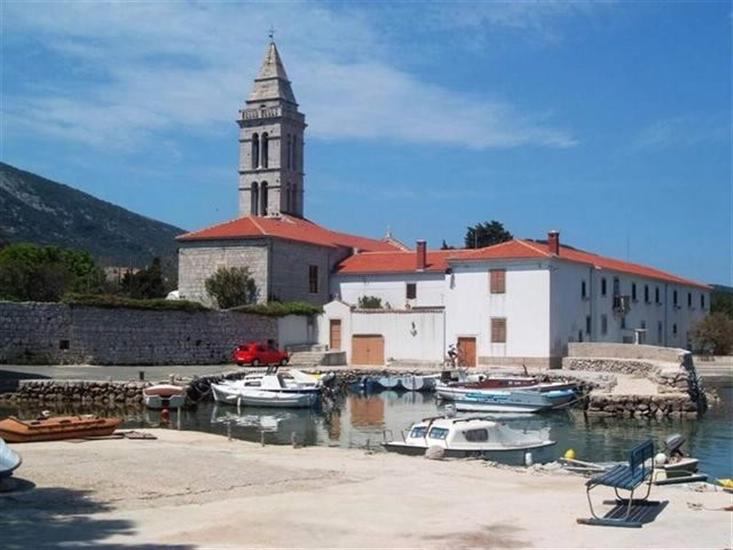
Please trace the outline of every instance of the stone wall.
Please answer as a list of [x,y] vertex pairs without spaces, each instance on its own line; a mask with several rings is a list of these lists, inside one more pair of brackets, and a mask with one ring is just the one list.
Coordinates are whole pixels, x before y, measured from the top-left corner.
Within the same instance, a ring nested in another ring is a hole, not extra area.
[[230,312],[211,311],[207,312],[151,311],[127,309],[108,309],[60,304],[20,303],[0,302],[0,363],[13,364],[146,364],[213,364],[230,362],[233,348],[238,344],[249,341],[278,340],[278,318]]
[[676,348],[648,345],[629,344],[594,342],[572,342],[568,344],[568,352],[567,357],[630,359],[675,362],[681,362],[684,356],[690,354],[687,350]]
[[90,406],[115,408],[120,407],[136,407],[142,405],[142,389],[152,383],[143,382],[51,380],[20,380],[16,391],[7,398],[8,404],[19,405],[29,402],[51,405],[55,404],[72,402]]

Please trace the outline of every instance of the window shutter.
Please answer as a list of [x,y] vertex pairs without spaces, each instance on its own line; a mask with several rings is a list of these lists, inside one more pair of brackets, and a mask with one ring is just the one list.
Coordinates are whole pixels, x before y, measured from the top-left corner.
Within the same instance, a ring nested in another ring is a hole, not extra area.
[[504,294],[506,285],[506,270],[502,269],[495,270],[490,270],[490,294]]
[[506,343],[506,318],[491,318],[491,339],[492,343]]

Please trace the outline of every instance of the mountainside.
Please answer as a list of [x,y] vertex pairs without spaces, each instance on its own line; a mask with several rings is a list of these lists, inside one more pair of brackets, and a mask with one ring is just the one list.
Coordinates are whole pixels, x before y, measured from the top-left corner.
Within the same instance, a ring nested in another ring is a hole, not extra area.
[[184,232],[183,229],[142,216],[73,188],[18,169],[5,163],[0,163],[0,243],[28,242],[47,245],[55,245],[67,248],[88,250],[101,265],[130,266],[142,267],[150,263],[153,257],[159,256],[165,265],[174,266],[177,246],[174,237]]

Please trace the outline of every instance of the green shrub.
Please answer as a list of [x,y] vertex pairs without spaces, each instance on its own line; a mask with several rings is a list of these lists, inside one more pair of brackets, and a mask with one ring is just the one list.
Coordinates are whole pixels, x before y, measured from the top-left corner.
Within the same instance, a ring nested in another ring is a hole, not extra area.
[[210,277],[205,281],[205,285],[207,292],[216,302],[219,308],[226,309],[255,303],[259,292],[250,271],[248,267],[233,267],[231,268],[221,267]]
[[199,303],[185,300],[147,299],[136,299],[113,295],[106,295],[84,294],[71,293],[66,295],[62,298],[62,302],[72,306],[83,306],[96,307],[110,309],[130,309],[164,311],[185,311],[189,312],[208,311],[210,309]]
[[293,301],[295,302],[271,302],[264,304],[251,304],[235,307],[228,310],[229,311],[254,314],[277,317],[281,317],[289,315],[300,315],[305,316],[316,315],[322,313],[322,308],[305,302]]

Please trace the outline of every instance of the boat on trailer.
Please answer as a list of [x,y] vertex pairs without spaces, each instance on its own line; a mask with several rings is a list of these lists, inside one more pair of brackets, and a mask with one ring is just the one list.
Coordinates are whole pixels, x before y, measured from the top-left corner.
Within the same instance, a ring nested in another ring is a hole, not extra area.
[[519,430],[511,428],[501,422],[479,416],[473,416],[453,418],[442,416],[427,418],[413,424],[407,433],[403,432],[401,441],[383,441],[382,446],[388,451],[411,455],[423,455],[430,447],[439,447],[446,457],[465,458],[481,458],[511,464],[527,464],[533,462],[544,462],[552,460],[550,448],[557,443],[549,438],[549,427],[536,430]]
[[104,418],[93,415],[82,415],[80,416],[63,416],[43,418],[34,420],[21,420],[13,416],[8,417],[0,421],[0,437],[7,442],[14,443],[45,441],[94,437],[101,437],[111,435],[122,422],[122,418]]

